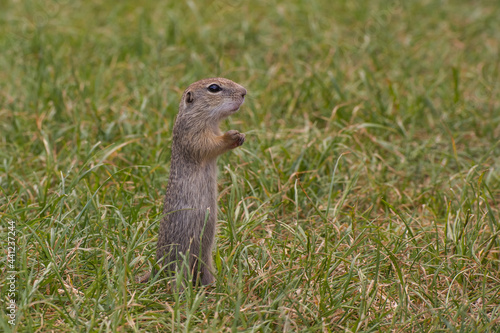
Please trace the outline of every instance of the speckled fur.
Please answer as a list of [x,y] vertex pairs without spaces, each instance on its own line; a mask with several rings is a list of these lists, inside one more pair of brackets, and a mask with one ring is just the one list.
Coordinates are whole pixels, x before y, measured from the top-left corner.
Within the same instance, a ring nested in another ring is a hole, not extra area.
[[[202,284],[214,283],[212,253],[216,228],[217,202],[217,170],[216,161],[217,157],[227,151],[243,144],[245,135],[234,130],[222,134],[219,128],[219,121],[237,111],[243,102],[246,92],[245,88],[227,79],[219,78],[211,78],[192,83],[183,94],[173,132],[171,167],[169,181],[167,187],[164,208],[165,216],[160,225],[156,257],[166,266],[165,271],[172,272],[176,270],[182,257],[178,254],[189,254],[189,268],[193,274],[193,282],[200,278]],[[219,85],[223,90],[216,93],[209,92],[208,87],[213,84]],[[206,219],[207,208],[210,214]]]

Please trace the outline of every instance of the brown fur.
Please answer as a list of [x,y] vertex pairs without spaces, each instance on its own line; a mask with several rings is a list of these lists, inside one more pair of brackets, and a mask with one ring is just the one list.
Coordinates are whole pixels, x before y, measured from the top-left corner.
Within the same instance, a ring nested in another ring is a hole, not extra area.
[[[165,216],[160,225],[156,256],[167,272],[178,270],[182,255],[189,255],[189,268],[193,274],[193,282],[200,278],[202,284],[214,283],[212,253],[216,228],[217,200],[217,172],[216,161],[217,157],[227,151],[242,145],[246,136],[233,129],[223,134],[218,127],[220,121],[238,110],[243,102],[246,91],[243,87],[227,79],[218,78],[200,80],[190,85],[183,94],[173,131],[170,178],[167,187],[164,208]],[[218,84],[223,90],[218,92],[209,92],[208,87],[213,84]]]

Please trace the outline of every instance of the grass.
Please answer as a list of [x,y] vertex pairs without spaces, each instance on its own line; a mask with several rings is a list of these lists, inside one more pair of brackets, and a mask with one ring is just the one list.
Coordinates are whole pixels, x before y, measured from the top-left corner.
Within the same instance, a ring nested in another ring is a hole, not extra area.
[[[3,0],[0,13],[0,217],[2,221],[1,330],[8,332],[275,332],[369,332],[373,331],[438,332],[500,332],[500,49],[500,7],[496,1],[442,3],[438,1],[267,1],[107,2]],[[248,135],[244,146],[219,158],[219,230],[214,257],[218,272],[215,286],[187,291],[182,295],[168,293],[164,278],[138,285],[134,279],[151,268],[169,168],[171,131],[181,93],[192,81],[211,76],[225,76],[247,87],[249,94],[243,109],[222,125],[224,130],[234,128]],[[17,222],[17,323],[12,327],[7,321],[7,222]]]

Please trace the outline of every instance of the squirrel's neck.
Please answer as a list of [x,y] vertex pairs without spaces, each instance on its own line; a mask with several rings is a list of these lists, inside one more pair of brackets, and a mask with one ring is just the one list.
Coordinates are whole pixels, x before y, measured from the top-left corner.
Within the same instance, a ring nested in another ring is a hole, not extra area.
[[199,165],[211,162],[215,163],[217,156],[210,153],[217,147],[214,147],[215,138],[222,135],[220,130],[218,121],[207,121],[185,117],[179,115],[175,123],[173,131],[172,152],[172,164],[174,164],[174,159],[177,159],[183,163],[190,163],[195,165]]

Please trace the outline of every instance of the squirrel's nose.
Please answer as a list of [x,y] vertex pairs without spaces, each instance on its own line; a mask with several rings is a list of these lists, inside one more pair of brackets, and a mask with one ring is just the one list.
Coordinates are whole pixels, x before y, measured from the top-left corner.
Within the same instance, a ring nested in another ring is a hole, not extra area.
[[243,89],[241,96],[244,97],[245,97],[245,96],[247,93],[246,89]]

